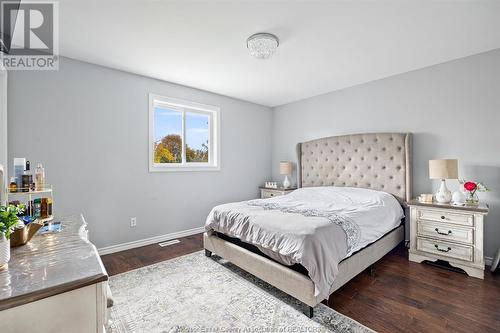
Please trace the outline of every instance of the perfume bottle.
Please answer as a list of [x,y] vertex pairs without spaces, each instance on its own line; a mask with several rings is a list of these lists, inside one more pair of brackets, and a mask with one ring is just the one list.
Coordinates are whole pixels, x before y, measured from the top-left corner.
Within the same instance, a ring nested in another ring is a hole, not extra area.
[[41,204],[42,206],[41,198],[37,198],[33,200],[33,214],[32,216],[36,218],[41,218]]
[[24,192],[29,192],[31,189],[33,181],[33,176],[31,175],[30,168],[30,163],[28,160],[26,163],[26,167],[22,176],[22,184],[21,191]]
[[9,186],[9,190],[12,194],[13,193],[17,192],[17,186],[16,177],[11,177],[10,180]]
[[48,218],[48,199],[46,198],[41,198],[41,199],[40,218],[45,219],[43,218]]
[[14,158],[14,175],[16,179],[17,187],[18,191],[22,189],[22,178],[26,165],[26,158]]
[[40,191],[44,189],[45,185],[45,171],[41,163],[38,163],[37,167],[35,170],[35,189],[36,191]]

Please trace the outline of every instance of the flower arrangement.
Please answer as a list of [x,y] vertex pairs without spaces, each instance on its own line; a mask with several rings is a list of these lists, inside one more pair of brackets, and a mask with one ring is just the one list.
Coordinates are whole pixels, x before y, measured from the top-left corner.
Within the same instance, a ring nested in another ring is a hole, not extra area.
[[490,190],[481,182],[467,181],[462,179],[458,181],[463,185],[463,187],[467,194],[466,199],[466,203],[470,205],[476,205],[479,203],[479,199],[477,195],[477,192],[485,192]]
[[14,228],[19,222],[18,216],[24,212],[24,205],[9,205],[7,206],[0,206],[0,236],[4,236],[8,241],[14,229]]

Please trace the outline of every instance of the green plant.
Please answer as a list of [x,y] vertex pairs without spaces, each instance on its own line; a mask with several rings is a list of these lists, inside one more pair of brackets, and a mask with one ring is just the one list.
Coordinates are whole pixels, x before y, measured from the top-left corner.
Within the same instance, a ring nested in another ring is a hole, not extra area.
[[11,233],[13,232],[14,228],[19,222],[18,215],[24,213],[24,205],[9,205],[7,206],[0,206],[0,235],[4,234],[6,239],[10,239]]

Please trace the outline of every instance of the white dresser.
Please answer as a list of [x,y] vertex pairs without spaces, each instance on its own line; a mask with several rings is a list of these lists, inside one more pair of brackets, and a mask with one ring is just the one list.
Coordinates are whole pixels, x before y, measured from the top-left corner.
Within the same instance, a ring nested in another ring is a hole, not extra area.
[[409,260],[416,262],[441,260],[446,261],[452,266],[462,269],[469,275],[480,279],[484,279],[484,255],[483,246],[484,218],[488,213],[487,205],[473,206],[453,206],[448,204],[424,203],[414,200],[409,203],[410,211],[410,241]]
[[82,216],[69,216],[56,219],[62,223],[62,232],[53,234],[35,235],[29,243],[23,246],[12,248],[10,261],[7,268],[0,270],[0,333],[36,332],[43,333],[105,333],[107,280],[108,276],[95,247],[88,239],[87,225]]

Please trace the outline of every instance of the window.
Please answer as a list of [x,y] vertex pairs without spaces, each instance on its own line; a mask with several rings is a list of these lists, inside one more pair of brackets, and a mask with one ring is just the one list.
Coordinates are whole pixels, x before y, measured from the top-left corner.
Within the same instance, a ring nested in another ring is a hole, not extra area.
[[151,172],[160,171],[184,171],[219,170],[220,159],[219,138],[219,107],[212,106],[150,94],[149,101],[149,119],[150,125],[149,132],[149,167]]

